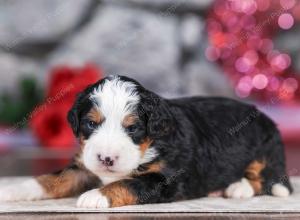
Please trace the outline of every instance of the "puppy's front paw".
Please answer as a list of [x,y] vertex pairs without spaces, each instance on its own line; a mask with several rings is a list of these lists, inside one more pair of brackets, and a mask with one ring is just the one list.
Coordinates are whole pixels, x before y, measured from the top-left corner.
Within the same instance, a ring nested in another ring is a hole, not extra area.
[[5,187],[1,188],[0,191],[0,201],[28,201],[35,200],[44,199],[46,196],[40,184],[34,179],[30,179],[30,180],[25,181],[22,183]]
[[77,207],[84,208],[106,208],[110,207],[109,202],[106,196],[102,195],[102,194],[99,189],[94,189],[89,191],[88,191],[81,195],[77,201]]

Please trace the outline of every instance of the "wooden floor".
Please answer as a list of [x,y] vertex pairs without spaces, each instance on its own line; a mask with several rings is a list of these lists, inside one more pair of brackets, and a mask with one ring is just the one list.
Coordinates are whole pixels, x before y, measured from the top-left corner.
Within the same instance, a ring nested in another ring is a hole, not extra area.
[[50,220],[54,219],[63,220],[75,220],[79,219],[88,220],[92,220],[96,219],[103,220],[174,220],[192,220],[196,219],[205,220],[246,220],[250,219],[256,220],[273,219],[300,220],[300,214],[295,213],[285,214],[276,213],[270,214],[230,214],[232,213],[205,214],[201,213],[187,214],[171,213],[173,214],[111,214],[91,213],[89,214],[6,214],[0,215],[0,220],[17,220],[21,219],[30,220],[39,220],[37,219]]

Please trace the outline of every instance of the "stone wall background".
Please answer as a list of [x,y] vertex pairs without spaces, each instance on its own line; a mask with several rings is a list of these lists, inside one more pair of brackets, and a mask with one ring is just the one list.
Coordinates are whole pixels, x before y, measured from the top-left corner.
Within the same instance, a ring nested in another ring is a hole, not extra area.
[[[204,54],[207,43],[205,28],[205,15],[213,0],[74,0],[28,0],[24,1],[12,0],[0,0],[0,91],[8,90],[12,92],[16,91],[16,83],[20,76],[31,75],[36,76],[42,85],[47,81],[49,70],[54,66],[60,64],[82,65],[87,62],[94,62],[103,68],[105,74],[124,74],[135,78],[140,81],[148,88],[168,97],[180,95],[222,95],[233,96],[233,91],[228,80],[216,65],[206,60]],[[284,45],[283,41],[278,40],[279,44]]]

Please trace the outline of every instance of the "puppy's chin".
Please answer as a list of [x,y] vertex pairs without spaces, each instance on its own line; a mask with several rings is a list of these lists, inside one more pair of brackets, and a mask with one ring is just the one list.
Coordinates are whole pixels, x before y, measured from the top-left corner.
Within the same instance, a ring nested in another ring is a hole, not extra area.
[[117,172],[113,171],[115,172],[107,171],[91,171],[95,174],[101,178],[102,177],[120,178],[122,178],[128,176],[131,172],[132,174],[132,170],[126,172],[122,171],[124,172]]
[[95,167],[91,167],[91,165],[87,165],[89,164],[85,165],[88,170],[89,170],[96,175],[100,177],[104,176],[107,177],[123,177],[127,176],[132,173],[132,171],[135,169],[126,170],[110,169],[106,169],[102,167],[101,168],[99,167],[93,166]]

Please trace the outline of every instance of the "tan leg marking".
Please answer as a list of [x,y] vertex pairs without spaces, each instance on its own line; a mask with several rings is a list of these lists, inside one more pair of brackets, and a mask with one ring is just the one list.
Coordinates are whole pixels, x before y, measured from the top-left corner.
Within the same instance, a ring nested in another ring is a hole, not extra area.
[[53,174],[49,174],[40,176],[36,178],[39,183],[50,198],[57,198],[68,197],[72,196],[77,195],[85,191],[90,186],[97,186],[99,179],[91,174],[88,174],[87,171],[70,170],[66,169],[66,170],[57,175]]
[[128,205],[132,205],[137,204],[137,197],[131,193],[127,187],[121,182],[123,181],[117,181],[119,182],[114,182],[105,186],[102,188],[100,190],[103,195],[107,197],[110,202],[110,207],[118,207]]
[[261,171],[265,168],[266,164],[266,162],[264,161],[253,161],[247,168],[245,172],[245,176],[249,181],[250,185],[252,186],[254,190],[256,195],[260,194],[262,191],[263,179],[261,175]]

